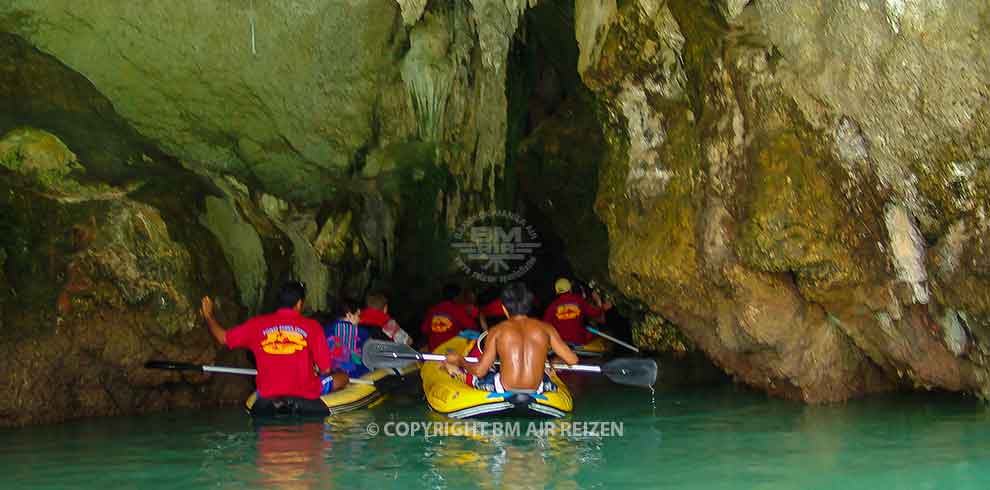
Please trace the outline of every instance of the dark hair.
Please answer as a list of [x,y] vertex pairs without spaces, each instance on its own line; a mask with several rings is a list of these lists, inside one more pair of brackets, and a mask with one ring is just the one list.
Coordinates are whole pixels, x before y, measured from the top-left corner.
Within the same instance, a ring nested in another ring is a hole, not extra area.
[[366,303],[368,307],[374,308],[380,310],[384,309],[388,302],[386,297],[384,293],[380,292],[372,292],[367,295],[366,299]]
[[495,286],[491,286],[484,289],[478,296],[478,303],[481,305],[486,305],[500,298],[501,292]]
[[523,282],[514,282],[507,285],[503,290],[501,294],[501,300],[510,315],[527,315],[530,311],[534,297]]
[[360,307],[359,302],[349,297],[343,297],[335,302],[333,312],[336,317],[339,318],[349,313],[355,313],[360,311]]
[[457,296],[461,294],[462,289],[458,284],[452,283],[448,283],[443,286],[442,295],[445,300],[454,300]]
[[277,296],[278,308],[292,308],[300,301],[304,301],[306,296],[306,288],[304,283],[296,280],[290,280],[283,284]]

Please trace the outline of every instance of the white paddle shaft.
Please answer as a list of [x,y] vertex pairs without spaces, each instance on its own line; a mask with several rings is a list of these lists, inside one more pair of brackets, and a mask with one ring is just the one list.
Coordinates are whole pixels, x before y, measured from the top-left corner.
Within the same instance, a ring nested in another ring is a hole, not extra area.
[[201,369],[205,372],[232,374],[246,375],[257,376],[257,370],[248,368],[237,368],[221,366],[204,365]]
[[[257,376],[257,370],[248,368],[237,368],[221,366],[204,365],[201,369],[205,372],[232,374]],[[368,385],[374,385],[373,381],[356,378],[351,378],[348,383]]]
[[641,351],[636,347],[632,345],[604,333],[592,327],[586,327],[587,330],[593,334],[597,335],[618,344],[631,350],[637,353]]

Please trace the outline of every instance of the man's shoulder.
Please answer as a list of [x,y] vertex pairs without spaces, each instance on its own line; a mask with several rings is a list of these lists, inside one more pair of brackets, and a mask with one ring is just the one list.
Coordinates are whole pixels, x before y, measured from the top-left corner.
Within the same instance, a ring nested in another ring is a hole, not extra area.
[[239,327],[256,327],[266,325],[270,322],[270,317],[273,315],[269,313],[267,314],[261,314],[253,316],[249,318],[241,324],[240,323]]
[[553,325],[538,318],[530,318],[529,325],[532,328],[550,329],[554,329]]
[[280,311],[259,315],[248,320],[245,324],[261,325],[266,326],[292,324],[301,327],[318,329],[322,331],[322,325],[314,319],[305,316],[297,312]]
[[497,325],[489,330],[489,335],[501,329],[507,330],[531,328],[545,328],[543,327],[554,328],[550,324],[538,318],[527,316],[521,318],[517,317],[501,322]]

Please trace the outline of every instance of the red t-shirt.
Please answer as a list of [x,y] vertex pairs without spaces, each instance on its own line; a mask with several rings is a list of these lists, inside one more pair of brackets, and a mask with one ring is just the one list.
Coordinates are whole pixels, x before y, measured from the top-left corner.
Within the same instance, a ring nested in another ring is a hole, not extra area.
[[564,341],[573,344],[581,345],[590,342],[593,337],[584,327],[584,317],[600,318],[604,311],[588,303],[580,296],[574,293],[565,293],[558,296],[548,307],[543,317],[544,321],[554,326]]
[[272,314],[257,316],[226,332],[226,342],[229,349],[240,348],[251,349],[256,359],[258,371],[256,384],[259,395],[264,398],[287,397],[296,397],[314,399],[320,397],[322,387],[320,379],[314,368],[314,364],[322,372],[330,370],[330,355],[324,332],[319,323],[303,316],[293,308],[283,308]]
[[428,348],[430,352],[443,343],[459,334],[463,329],[475,329],[475,320],[469,313],[465,305],[448,300],[431,307],[427,313],[421,325],[422,332],[428,335]]
[[500,317],[505,318],[505,310],[503,309],[503,305],[500,299],[496,299],[481,307],[481,314],[487,317]]

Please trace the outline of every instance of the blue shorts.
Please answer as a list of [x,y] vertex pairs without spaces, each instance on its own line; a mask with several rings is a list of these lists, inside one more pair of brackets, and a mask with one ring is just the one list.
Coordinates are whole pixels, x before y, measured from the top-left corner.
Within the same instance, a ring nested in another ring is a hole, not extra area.
[[333,376],[325,376],[321,378],[321,385],[322,383],[321,395],[327,395],[333,391]]

